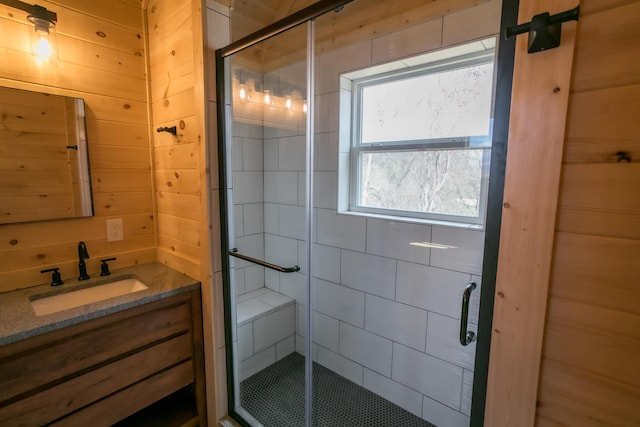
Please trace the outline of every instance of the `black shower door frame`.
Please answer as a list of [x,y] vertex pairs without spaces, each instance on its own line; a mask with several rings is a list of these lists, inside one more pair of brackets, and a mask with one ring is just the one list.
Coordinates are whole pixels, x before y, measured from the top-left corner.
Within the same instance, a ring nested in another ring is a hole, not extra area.
[[[507,27],[517,25],[519,0],[503,0],[498,54],[493,136],[491,154],[489,190],[487,205],[482,275],[482,288],[479,311],[470,425],[474,427],[484,426],[484,420],[496,278],[506,163],[515,47],[515,38],[507,39],[503,36]],[[346,5],[355,0],[324,0],[316,3],[215,51],[216,77],[218,159],[220,190],[220,218],[223,283],[227,384],[227,390],[233,390],[234,384],[232,333],[232,316],[230,304],[226,303],[231,300],[228,251],[228,226],[229,222],[227,204],[226,142],[227,137],[224,124],[228,121],[225,104],[227,95],[225,58],[256,44]],[[250,426],[235,410],[236,405],[234,393],[228,393],[228,413],[243,426]]]

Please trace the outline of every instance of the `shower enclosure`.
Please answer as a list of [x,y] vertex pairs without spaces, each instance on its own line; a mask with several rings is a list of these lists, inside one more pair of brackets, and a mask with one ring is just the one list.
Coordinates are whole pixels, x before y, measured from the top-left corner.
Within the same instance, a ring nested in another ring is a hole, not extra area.
[[[412,11],[424,19],[413,22],[389,18],[373,36],[367,23],[378,0],[323,1],[216,52],[220,150],[223,237],[229,410],[243,424],[271,426],[334,425],[420,425],[469,426],[473,400],[484,400],[483,381],[474,380],[481,287],[491,293],[482,300],[490,318],[493,286],[481,283],[496,272],[483,272],[486,234],[498,232],[499,216],[486,215],[494,122],[496,35],[499,31],[500,5],[494,1],[480,10],[492,19],[493,28],[448,41],[443,35],[457,18],[456,14],[432,16],[428,5]],[[404,121],[425,102],[445,92],[449,101],[430,103],[421,122],[438,119],[439,126],[414,126]],[[491,176],[492,194],[488,203],[500,205],[502,177]],[[437,85],[420,95],[422,86]]]

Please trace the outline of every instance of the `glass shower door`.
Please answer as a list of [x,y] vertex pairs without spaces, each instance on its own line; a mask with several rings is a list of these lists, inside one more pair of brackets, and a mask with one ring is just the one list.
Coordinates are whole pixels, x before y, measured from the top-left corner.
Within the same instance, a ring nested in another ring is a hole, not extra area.
[[[254,426],[340,426],[363,425],[468,426],[470,422],[482,271],[490,154],[492,145],[494,62],[500,12],[495,2],[477,7],[496,24],[494,33],[484,25],[480,34],[445,41],[442,25],[478,10],[459,10],[449,16],[434,16],[429,2],[411,11],[424,20],[386,19],[387,14],[401,15],[391,1],[359,0],[225,57],[225,128],[226,200],[229,263],[225,278],[230,284],[226,302],[230,308],[231,364],[230,411]],[[367,20],[377,15],[380,29]]]
[[307,305],[305,254],[306,116],[307,67],[306,62],[307,27],[303,25],[225,58],[227,115],[226,138],[228,233],[232,345],[233,351],[233,399],[236,411],[246,420],[255,425],[273,426],[304,425],[305,413],[305,351],[299,328],[299,318]]
[[[371,37],[367,31],[356,32],[351,25],[374,3],[364,0],[349,4],[339,13],[330,13],[315,19],[314,198],[315,232],[312,251],[313,308],[312,319],[314,364],[313,377],[313,425],[362,425],[469,426],[476,341],[460,343],[461,321],[473,334],[477,327],[484,244],[483,222],[489,169],[491,106],[495,37],[489,37],[449,49],[442,45],[439,30],[429,39],[413,27],[403,28],[400,22],[387,36]],[[473,138],[449,137],[452,132],[473,132]],[[462,314],[463,296],[467,295],[468,321]],[[470,131],[459,125],[476,126]]]

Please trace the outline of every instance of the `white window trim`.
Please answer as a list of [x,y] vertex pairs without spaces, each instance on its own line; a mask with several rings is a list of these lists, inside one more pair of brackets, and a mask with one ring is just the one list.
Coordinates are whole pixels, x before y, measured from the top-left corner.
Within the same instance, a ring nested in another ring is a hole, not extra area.
[[[488,191],[488,179],[492,128],[486,136],[459,137],[403,141],[390,141],[382,143],[360,143],[361,126],[354,118],[361,118],[361,96],[357,95],[365,86],[408,77],[458,69],[491,62],[495,63],[495,49],[487,49],[425,63],[409,67],[399,61],[341,75],[340,137],[339,193],[338,213],[389,219],[406,222],[412,222],[452,226],[477,229],[482,229],[484,224]],[[378,152],[422,150],[433,150],[435,149],[483,149],[483,161],[478,216],[465,216],[407,211],[359,206],[357,201],[359,185],[358,161],[361,152]]]

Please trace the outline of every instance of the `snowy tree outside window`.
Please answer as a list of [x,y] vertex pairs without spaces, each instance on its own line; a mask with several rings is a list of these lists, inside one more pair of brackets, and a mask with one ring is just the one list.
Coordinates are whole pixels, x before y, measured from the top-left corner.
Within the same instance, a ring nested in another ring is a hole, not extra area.
[[478,224],[482,225],[486,195],[491,138],[494,49],[486,49],[481,51],[381,73],[372,73],[352,80],[352,133],[350,155],[350,210],[363,213]]

